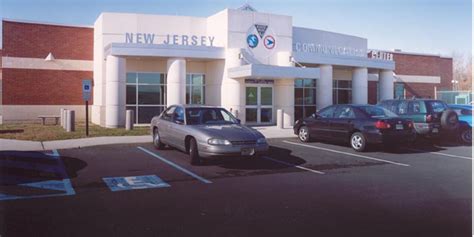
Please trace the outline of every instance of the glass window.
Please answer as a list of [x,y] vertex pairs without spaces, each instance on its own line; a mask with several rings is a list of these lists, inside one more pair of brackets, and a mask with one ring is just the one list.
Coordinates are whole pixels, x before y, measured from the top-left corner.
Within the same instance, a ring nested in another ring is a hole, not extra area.
[[397,117],[397,115],[390,111],[382,107],[378,106],[359,106],[361,107],[357,107],[362,111],[368,116],[373,118],[382,117]]
[[246,105],[257,105],[258,92],[257,91],[258,88],[256,87],[246,87]]
[[126,83],[131,83],[135,84],[137,79],[137,73],[127,73],[126,76]]
[[408,112],[409,114],[426,113],[426,108],[425,110],[424,103],[421,101],[410,101],[408,104]]
[[184,122],[184,113],[183,108],[179,107],[176,107],[176,108],[174,112],[174,121],[179,121]]
[[262,123],[267,122],[271,122],[272,120],[272,109],[270,108],[261,108],[261,121]]
[[141,84],[162,84],[165,82],[161,80],[163,79],[163,78],[160,73],[137,73],[138,83]]
[[299,119],[307,117],[312,115],[316,110],[316,79],[296,79],[295,82],[295,119]]
[[328,107],[324,109],[319,112],[319,116],[323,118],[333,118],[336,106],[332,106]]
[[429,100],[428,105],[429,103],[433,111],[434,112],[438,113],[439,112],[443,112],[446,108],[445,104],[440,101],[430,101]]
[[227,110],[220,108],[187,108],[186,113],[187,125],[208,124],[234,124],[238,123],[237,119],[230,114]]
[[164,107],[160,106],[139,106],[138,109],[138,115],[139,113],[138,119],[138,123],[144,123],[149,124],[151,121],[153,117],[158,115],[163,111]]
[[127,105],[132,104],[136,104],[136,85],[128,85],[127,83],[126,88],[126,103]]
[[257,122],[257,109],[255,108],[246,108],[246,122]]
[[337,118],[355,118],[355,116],[354,112],[351,107],[347,106],[337,106],[339,107],[335,110],[334,117]]
[[406,101],[400,101],[400,103],[398,105],[396,113],[401,115],[403,114],[407,114],[408,112],[408,102]]
[[350,104],[352,101],[352,82],[350,81],[338,80],[334,80],[333,83],[333,103],[336,104]]
[[161,87],[158,85],[138,85],[138,104],[149,105],[159,104],[163,104],[161,100]]
[[272,105],[272,88],[270,87],[261,87],[261,105]]
[[166,75],[161,73],[147,72],[142,72],[138,73],[134,72],[128,72],[126,75],[126,109],[132,109],[135,113],[135,117],[134,121],[137,123],[149,123],[152,117],[161,113],[166,105]]
[[189,104],[205,104],[205,78],[203,74],[187,74],[186,77],[186,103]]
[[163,113],[162,118],[166,120],[171,121],[172,117],[176,107],[174,106],[173,106],[169,108]]

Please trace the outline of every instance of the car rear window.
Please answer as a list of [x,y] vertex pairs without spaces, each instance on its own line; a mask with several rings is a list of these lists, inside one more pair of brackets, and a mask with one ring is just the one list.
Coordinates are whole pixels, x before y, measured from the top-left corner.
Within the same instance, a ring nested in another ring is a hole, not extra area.
[[368,116],[372,118],[393,117],[397,117],[398,116],[394,113],[382,107],[378,106],[360,106],[359,109],[365,113]]

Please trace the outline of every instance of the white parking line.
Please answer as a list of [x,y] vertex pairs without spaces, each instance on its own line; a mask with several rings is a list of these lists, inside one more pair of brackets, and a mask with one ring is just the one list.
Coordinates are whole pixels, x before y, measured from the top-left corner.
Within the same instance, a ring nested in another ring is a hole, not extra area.
[[264,156],[262,158],[270,160],[274,162],[275,162],[288,166],[293,167],[307,171],[314,173],[321,174],[326,174],[323,172],[311,169],[297,165],[293,165],[293,164],[278,160],[268,157]]
[[201,181],[201,182],[209,184],[212,183],[212,182],[190,171],[168,160],[162,157],[157,154],[150,151],[146,149],[141,147],[137,147],[137,148],[154,157],[160,160],[177,169]]
[[419,152],[430,152],[428,153],[437,155],[450,157],[463,159],[472,160],[472,158],[470,157],[454,155],[438,152],[432,152],[424,150],[409,148],[405,148],[408,150]]
[[355,154],[347,152],[344,152],[336,150],[325,148],[315,146],[304,144],[297,143],[284,140],[283,142],[286,143],[300,146],[327,151],[336,153],[343,154],[360,158],[378,161],[401,166],[407,166],[405,167],[411,166],[408,164],[401,163],[385,160],[376,158],[363,155]]

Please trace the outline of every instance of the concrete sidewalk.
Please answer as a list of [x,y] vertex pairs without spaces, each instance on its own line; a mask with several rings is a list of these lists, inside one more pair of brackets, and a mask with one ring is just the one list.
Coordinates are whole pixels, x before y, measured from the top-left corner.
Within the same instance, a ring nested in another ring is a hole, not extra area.
[[[5,139],[0,139],[0,151],[12,150],[21,151],[37,151],[41,150],[64,149],[78,148],[102,145],[118,144],[147,143],[152,141],[151,135],[145,135],[143,136],[120,136],[98,137],[75,139],[39,142],[37,141],[29,141]],[[259,131],[267,138],[278,138],[291,137],[295,136],[292,129],[279,129],[274,126],[270,126],[266,127],[253,127]]]

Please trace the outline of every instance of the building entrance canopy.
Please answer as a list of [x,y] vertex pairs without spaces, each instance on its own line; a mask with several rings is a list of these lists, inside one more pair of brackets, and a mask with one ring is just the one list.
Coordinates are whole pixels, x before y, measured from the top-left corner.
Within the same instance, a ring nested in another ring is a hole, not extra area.
[[235,79],[244,78],[267,79],[289,79],[308,78],[306,79],[315,78],[313,79],[319,78],[319,68],[305,68],[301,67],[281,66],[268,65],[258,64],[249,64],[245,65],[231,68],[228,69],[228,76]]

